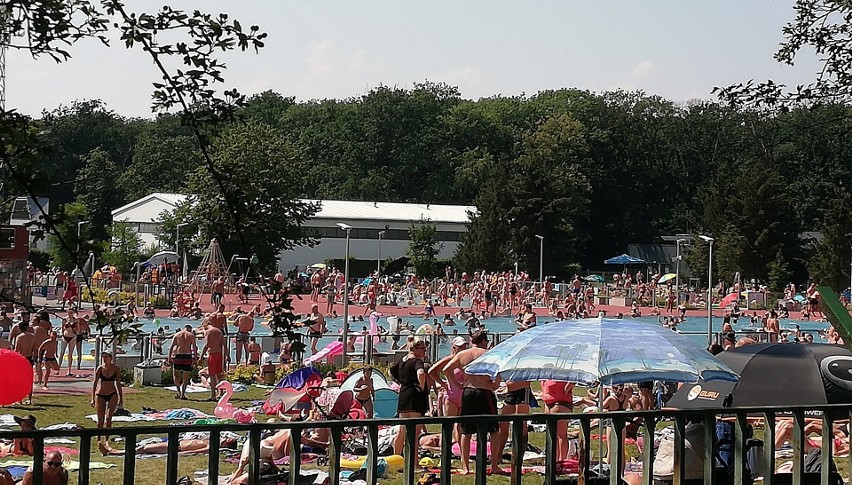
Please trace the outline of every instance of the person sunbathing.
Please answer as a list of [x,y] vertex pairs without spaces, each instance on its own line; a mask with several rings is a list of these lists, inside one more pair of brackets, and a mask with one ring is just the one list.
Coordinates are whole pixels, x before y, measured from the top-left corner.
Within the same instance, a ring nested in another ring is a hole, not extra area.
[[[813,419],[807,419],[804,431],[804,451],[807,452],[814,448],[822,448],[822,436],[823,428],[821,420]],[[832,451],[834,456],[843,456],[849,454],[850,449],[848,437],[844,431],[842,423],[833,425]],[[792,420],[784,420],[778,422],[775,427],[775,440],[774,445],[776,450],[781,449],[785,442],[792,442],[794,426]],[[810,437],[811,434],[818,434],[819,436]]]
[[[18,456],[23,455],[32,456],[34,451],[33,439],[29,438],[16,438],[10,441],[6,440],[0,442],[0,456],[6,456],[13,455]],[[36,430],[36,417],[29,415],[22,418],[14,415],[14,419],[21,427],[22,431],[29,431]]]
[[[178,452],[184,454],[200,454],[209,452],[209,439],[180,439],[178,445]],[[151,443],[137,446],[135,450],[135,455],[160,454],[164,454],[168,453],[168,440],[156,443]],[[125,450],[117,450],[106,447],[103,443],[99,443],[98,447],[103,456],[118,455],[124,455]],[[221,437],[219,448],[236,449],[237,440],[232,437]]]
[[[274,462],[290,454],[292,442],[290,429],[284,429],[260,441],[260,459]],[[301,431],[301,453],[323,453],[327,451],[330,435],[328,428],[314,428]],[[249,484],[249,475],[247,469],[251,453],[250,441],[246,441],[243,448],[238,466],[230,478],[228,483],[235,485]],[[321,416],[317,410],[313,410],[307,419],[311,421],[321,421]]]

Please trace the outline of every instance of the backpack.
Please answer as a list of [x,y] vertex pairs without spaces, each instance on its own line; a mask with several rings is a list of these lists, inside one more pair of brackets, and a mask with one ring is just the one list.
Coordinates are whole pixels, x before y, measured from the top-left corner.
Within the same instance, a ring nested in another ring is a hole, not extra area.
[[[734,455],[735,443],[735,427],[733,422],[716,420],[713,448],[714,452],[714,467],[716,471],[733,478],[735,472],[735,459]],[[742,457],[746,467],[745,476],[748,483],[752,483],[752,474],[746,456]],[[753,437],[753,428],[749,425],[746,429],[746,435],[743,442],[747,442]]]

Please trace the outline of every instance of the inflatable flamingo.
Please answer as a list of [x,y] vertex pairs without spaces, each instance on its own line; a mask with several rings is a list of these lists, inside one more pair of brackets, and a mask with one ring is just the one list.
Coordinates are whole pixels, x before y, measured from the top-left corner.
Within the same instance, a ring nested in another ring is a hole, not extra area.
[[233,394],[233,387],[231,383],[227,381],[222,381],[215,387],[220,390],[224,390],[224,394],[219,400],[214,410],[214,415],[219,418],[224,419],[234,419],[238,422],[243,424],[252,422],[255,416],[255,412],[234,407],[229,401]]

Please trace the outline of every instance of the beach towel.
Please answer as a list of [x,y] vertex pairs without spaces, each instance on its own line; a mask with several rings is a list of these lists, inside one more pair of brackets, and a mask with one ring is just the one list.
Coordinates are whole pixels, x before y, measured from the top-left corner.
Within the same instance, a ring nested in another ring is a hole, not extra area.
[[[114,416],[113,421],[118,422],[151,421],[166,420],[185,420],[205,418],[211,417],[200,410],[189,408],[182,408],[160,411],[162,412],[144,414],[138,413],[133,413],[129,416]],[[87,418],[97,422],[97,414],[86,415]]]
[[12,476],[14,480],[19,481],[17,480],[22,480],[23,476],[28,468],[29,467],[23,466],[11,466],[5,468]]
[[14,419],[15,416],[11,414],[4,414],[0,416],[0,426],[5,427],[17,427],[17,423]]
[[[9,460],[0,462],[0,468],[5,468],[17,466],[29,467],[33,464],[31,460]],[[105,469],[117,467],[117,464],[93,461],[89,463],[89,469]],[[80,469],[80,463],[77,461],[72,461],[64,467],[69,471],[76,471]]]
[[[207,393],[211,392],[210,388],[203,386],[199,384],[191,384],[186,388],[186,393]],[[240,383],[232,383],[233,392],[241,392],[247,390],[247,385]],[[164,387],[165,390],[173,391],[177,392],[177,387],[175,386]]]
[[[65,455],[78,455],[79,451],[71,448],[59,446],[46,446],[44,449],[46,454],[53,451],[57,451]],[[0,457],[11,456],[16,456],[11,453],[6,454],[0,454]]]

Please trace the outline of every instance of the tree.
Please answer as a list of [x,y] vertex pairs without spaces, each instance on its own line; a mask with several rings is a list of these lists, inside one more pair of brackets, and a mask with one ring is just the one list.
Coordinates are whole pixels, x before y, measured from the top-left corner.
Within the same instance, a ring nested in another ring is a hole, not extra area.
[[85,165],[78,171],[74,188],[78,201],[87,207],[90,215],[91,231],[96,239],[103,240],[109,233],[108,228],[112,221],[111,214],[112,210],[122,205],[125,199],[119,190],[117,182],[121,172],[108,153],[100,149],[93,149],[85,159]]
[[422,219],[419,223],[412,223],[409,227],[409,238],[410,242],[408,252],[408,256],[416,274],[421,277],[430,278],[436,276],[439,272],[437,256],[443,246],[438,240],[436,225]]
[[134,200],[155,192],[179,193],[186,188],[186,174],[194,171],[203,163],[197,141],[193,136],[154,133],[146,133],[141,135],[134,146],[134,154],[133,161],[119,177],[118,183],[127,200]]
[[771,291],[780,293],[784,291],[785,286],[791,281],[792,276],[792,272],[789,265],[786,260],[782,250],[779,248],[773,261],[769,264],[768,271],[768,286]]
[[306,167],[295,147],[275,128],[255,122],[249,122],[243,125],[236,125],[217,138],[214,147],[214,162],[227,183],[221,184],[204,166],[192,174],[189,182],[188,221],[197,224],[206,241],[217,237],[226,256],[239,254],[245,257],[255,253],[264,267],[276,267],[279,252],[304,244],[312,245],[314,240],[302,230],[302,223],[319,209],[319,205],[299,200],[297,196]]
[[[63,205],[55,216],[60,222],[52,228],[48,236],[50,257],[53,265],[69,272],[78,266],[82,268],[82,262],[75,256],[79,254],[87,254],[91,246],[89,240],[91,223],[78,225],[79,222],[86,222],[91,219],[87,208],[83,203],[75,202]],[[79,226],[80,238],[76,237]],[[67,249],[68,244],[73,250]]]
[[129,224],[119,222],[114,224],[109,228],[110,238],[110,247],[100,256],[106,263],[116,267],[119,273],[123,275],[130,274],[135,263],[139,262],[141,258],[142,240],[136,231],[131,228]]

